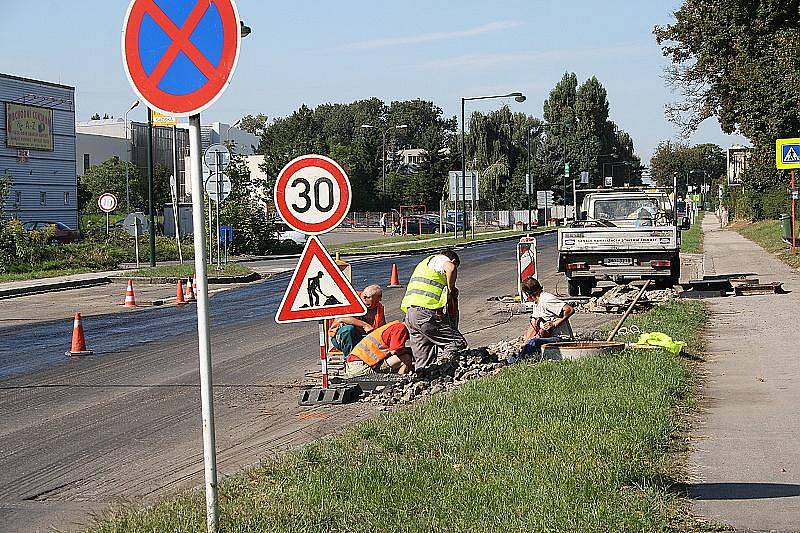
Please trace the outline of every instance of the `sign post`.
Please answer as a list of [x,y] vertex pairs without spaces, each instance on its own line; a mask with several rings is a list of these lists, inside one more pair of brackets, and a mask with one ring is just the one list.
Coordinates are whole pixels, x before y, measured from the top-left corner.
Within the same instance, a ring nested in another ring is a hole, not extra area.
[[791,176],[791,188],[792,192],[791,215],[792,251],[793,256],[797,254],[796,237],[796,207],[795,182],[795,170],[800,168],[800,138],[791,138],[789,139],[780,139],[776,140],[776,165],[779,170],[790,170]]
[[536,239],[532,237],[524,237],[520,239],[517,247],[518,269],[518,278],[517,280],[518,294],[520,298],[520,302],[524,307],[528,301],[523,293],[521,285],[524,280],[530,277],[536,277],[537,273],[536,246]]
[[131,0],[124,21],[121,41],[124,69],[134,92],[151,109],[167,115],[189,116],[195,267],[197,279],[197,309],[199,360],[205,480],[207,532],[218,532],[216,451],[212,385],[208,287],[205,254],[205,232],[203,198],[201,124],[200,113],[212,105],[229,85],[239,57],[241,38],[241,24],[234,0],[206,0],[196,2],[187,13],[169,3],[170,9],[164,9],[151,0]]
[[173,210],[173,216],[175,227],[176,244],[178,252],[180,264],[183,264],[182,250],[181,247],[179,230],[178,204],[177,199],[177,185],[175,175],[169,177],[171,198]]
[[116,196],[111,193],[105,193],[100,195],[98,199],[98,205],[101,211],[103,211],[106,215],[106,235],[109,236],[109,214],[115,210],[118,204]]

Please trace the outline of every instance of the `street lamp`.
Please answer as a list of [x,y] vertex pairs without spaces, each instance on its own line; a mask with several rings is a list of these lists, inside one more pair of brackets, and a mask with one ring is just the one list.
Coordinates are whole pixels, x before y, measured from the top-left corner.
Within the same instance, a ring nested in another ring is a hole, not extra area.
[[126,148],[126,152],[128,155],[125,166],[126,203],[126,208],[128,213],[130,213],[130,200],[129,177],[129,169],[131,148],[129,142],[128,113],[139,105],[141,101],[135,100],[124,114]]
[[[610,157],[615,160],[618,156],[619,155],[615,152],[610,152],[612,153],[604,154],[598,154],[597,158],[606,157]],[[605,171],[606,165],[610,163],[608,163],[604,161],[602,164],[603,184],[605,183],[605,179],[606,175]],[[613,167],[612,165],[612,179],[613,177]],[[613,165],[613,162],[611,164]]]
[[697,173],[703,173],[703,185],[701,190],[701,194],[702,202],[703,209],[705,209],[706,199],[706,186],[707,170],[692,170],[687,172],[687,188],[688,190],[688,185],[692,174]]
[[[532,223],[531,210],[531,194],[534,189],[533,184],[533,178],[531,172],[531,137],[538,137],[542,131],[542,125],[537,126],[529,129],[527,137],[527,150],[528,160],[526,180],[527,205],[526,203],[528,215],[528,229],[530,229]],[[538,221],[538,214],[537,219]]]
[[[463,228],[463,237],[466,241],[466,179],[465,138],[465,102],[468,101],[489,99],[506,98],[514,97],[515,101],[521,103],[525,101],[526,97],[520,92],[507,93],[509,94],[471,97],[461,97],[461,143],[462,175],[462,206]],[[457,229],[457,216],[454,225]]]
[[381,129],[382,133],[382,156],[381,160],[382,164],[382,186],[384,209],[386,211],[386,182],[385,168],[386,152],[386,140],[388,131],[392,129],[404,129],[408,127],[406,124],[398,125],[391,127],[387,127],[382,129],[370,124],[362,124],[360,127],[364,129]]
[[241,118],[231,125],[228,126],[226,132],[225,140],[226,146],[229,142],[229,133],[231,129],[239,125],[242,119]]

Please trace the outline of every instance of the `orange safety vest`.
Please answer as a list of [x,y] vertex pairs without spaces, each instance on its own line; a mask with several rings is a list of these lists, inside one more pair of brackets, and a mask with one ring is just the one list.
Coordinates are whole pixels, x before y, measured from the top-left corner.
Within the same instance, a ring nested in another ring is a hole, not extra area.
[[371,367],[374,367],[389,356],[388,349],[384,344],[382,337],[383,332],[389,327],[400,323],[399,321],[394,321],[371,332],[354,347],[350,355],[355,356]]
[[[373,330],[385,325],[385,316],[384,305],[380,302],[378,302],[376,310],[374,319],[372,324]],[[328,329],[328,337],[334,337],[342,323],[338,319],[333,321],[332,320]]]

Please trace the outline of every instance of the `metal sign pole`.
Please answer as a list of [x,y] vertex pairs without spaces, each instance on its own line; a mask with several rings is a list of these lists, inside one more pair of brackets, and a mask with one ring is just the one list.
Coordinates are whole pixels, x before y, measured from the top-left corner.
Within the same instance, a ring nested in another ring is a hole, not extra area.
[[189,127],[191,163],[194,243],[195,249],[195,270],[197,278],[197,310],[199,355],[204,455],[207,528],[209,532],[218,532],[217,499],[217,478],[212,380],[211,347],[209,324],[209,308],[207,275],[205,257],[205,229],[203,207],[203,192],[202,168],[203,160],[200,127],[200,115],[196,114],[189,117]]
[[137,217],[134,222],[135,249],[135,254],[136,266],[138,270],[140,268],[139,245],[139,220]]
[[222,164],[221,166],[222,153],[218,151],[215,154],[215,161],[217,169],[217,175],[216,188],[217,196],[215,204],[216,212],[216,218],[217,240],[216,244],[217,254],[217,271],[221,268],[220,237],[220,218],[219,207],[222,195],[221,187],[221,183],[224,177],[222,173]]
[[175,177],[171,177],[170,182],[170,188],[173,211],[173,216],[175,227],[175,233],[177,249],[180,263],[182,266],[184,262],[183,260],[182,253],[179,230],[178,205],[177,198],[177,181]]
[[109,212],[106,212],[106,234],[108,238],[109,232]]
[[326,333],[325,322],[321,320],[319,323],[319,339],[322,380],[323,389],[328,389],[328,374],[327,361],[326,338]]
[[212,195],[208,194],[208,258],[207,260],[208,264],[213,263],[213,244],[212,240],[213,230],[212,205],[212,201],[211,196]]
[[792,217],[791,221],[792,241],[792,254],[795,255],[797,254],[796,240],[796,227],[795,218],[796,214],[795,207],[796,209],[795,188],[795,172],[793,168],[791,171],[791,179],[792,201]]

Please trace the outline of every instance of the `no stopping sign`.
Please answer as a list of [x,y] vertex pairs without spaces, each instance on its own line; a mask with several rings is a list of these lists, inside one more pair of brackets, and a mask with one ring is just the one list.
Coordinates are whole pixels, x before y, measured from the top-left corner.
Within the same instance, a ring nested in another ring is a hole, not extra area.
[[294,229],[307,234],[316,235],[328,232],[340,224],[349,211],[352,194],[349,180],[344,170],[332,159],[318,155],[305,155],[291,161],[282,169],[276,181],[274,195],[276,209],[285,222]]

